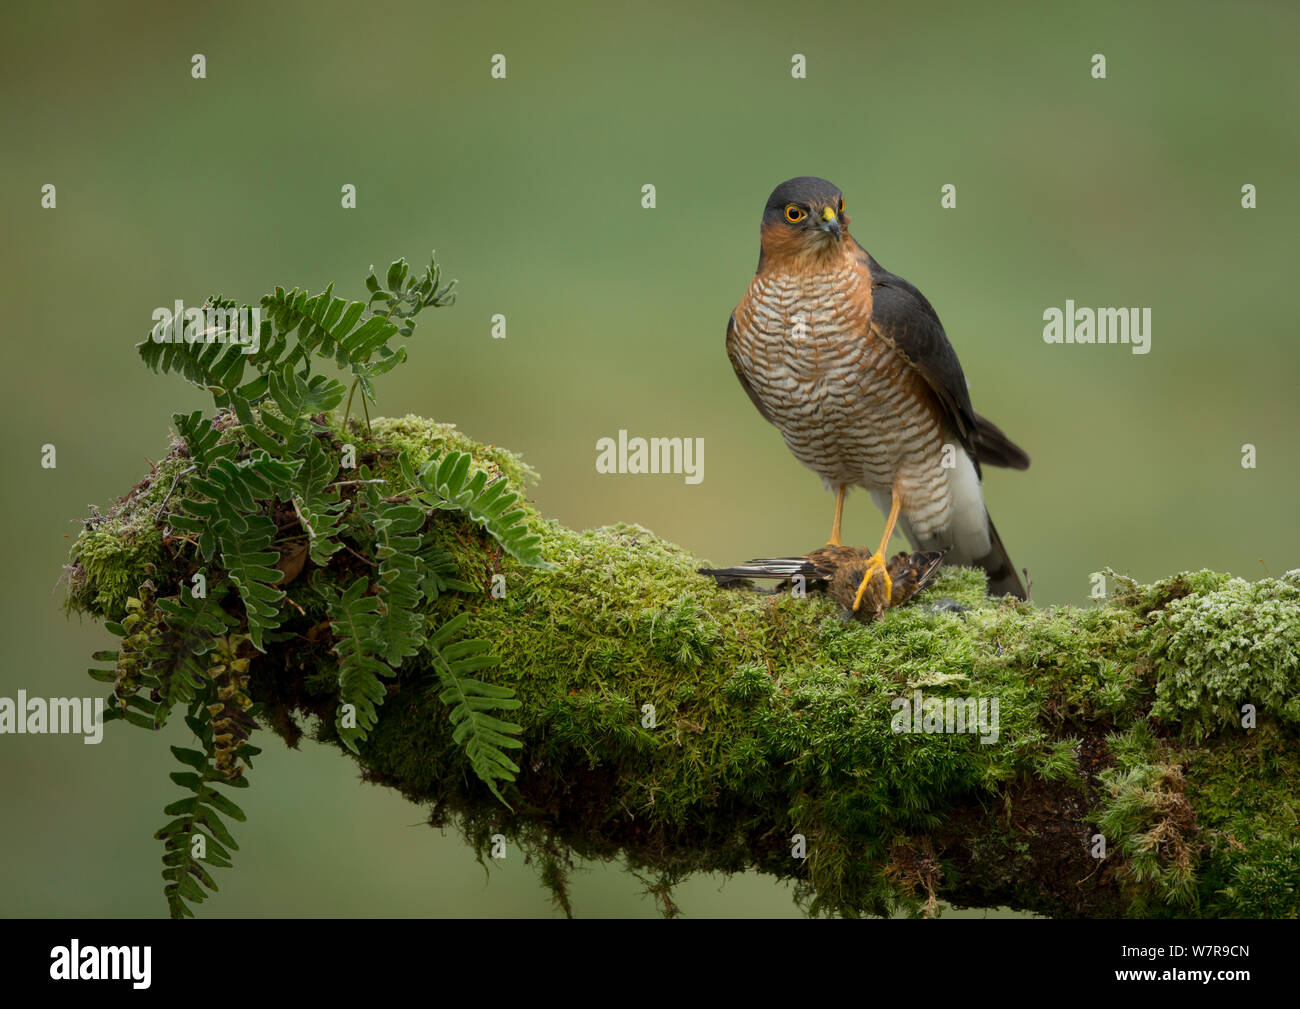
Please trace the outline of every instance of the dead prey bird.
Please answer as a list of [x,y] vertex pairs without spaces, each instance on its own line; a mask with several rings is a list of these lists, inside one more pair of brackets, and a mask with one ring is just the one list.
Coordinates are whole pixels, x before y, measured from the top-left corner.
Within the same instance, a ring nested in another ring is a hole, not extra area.
[[[887,561],[888,580],[864,578],[874,554],[869,549],[838,545],[828,545],[808,554],[789,557],[755,559],[734,567],[719,569],[699,569],[699,573],[713,578],[720,588],[753,588],[749,579],[781,579],[771,593],[783,592],[787,583],[794,584],[797,577],[802,577],[810,589],[823,589],[840,604],[843,618],[854,616],[866,622],[878,619],[886,609],[902,605],[930,582],[949,549],[898,553]],[[886,586],[890,594],[885,596]]]

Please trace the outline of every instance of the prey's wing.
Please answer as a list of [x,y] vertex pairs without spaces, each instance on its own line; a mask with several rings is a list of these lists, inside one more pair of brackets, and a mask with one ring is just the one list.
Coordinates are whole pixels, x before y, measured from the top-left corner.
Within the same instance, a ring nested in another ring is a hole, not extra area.
[[698,568],[698,573],[714,578],[720,586],[733,585],[746,579],[767,579],[788,580],[797,575],[804,577],[807,581],[829,581],[834,569],[826,563],[807,555],[789,557],[753,559],[740,565],[719,569]]

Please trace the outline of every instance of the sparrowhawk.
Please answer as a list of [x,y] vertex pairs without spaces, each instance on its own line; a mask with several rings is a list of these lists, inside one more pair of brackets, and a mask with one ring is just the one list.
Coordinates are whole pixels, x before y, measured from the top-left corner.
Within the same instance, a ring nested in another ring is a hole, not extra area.
[[761,415],[778,428],[791,452],[837,493],[830,545],[839,545],[845,490],[862,485],[888,518],[880,546],[867,565],[854,602],[857,609],[877,572],[883,580],[883,600],[893,596],[884,556],[896,523],[916,550],[948,550],[943,562],[981,566],[988,573],[990,593],[1025,597],[1025,591],[984,505],[980,464],[1026,469],[1030,460],[998,427],[974,411],[962,368],[933,307],[915,286],[884,269],[850,234],[841,191],[823,178],[799,177],[780,184],[768,198],[761,224],[761,250],[757,271],[727,327],[726,349],[738,378]]

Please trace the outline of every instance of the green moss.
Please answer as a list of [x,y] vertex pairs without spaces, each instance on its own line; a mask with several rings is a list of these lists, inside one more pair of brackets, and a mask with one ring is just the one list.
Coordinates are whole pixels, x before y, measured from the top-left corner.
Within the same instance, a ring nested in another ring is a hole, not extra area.
[[465,435],[454,424],[437,422],[413,415],[400,418],[378,418],[373,421],[369,436],[359,421],[352,420],[349,440],[360,447],[364,446],[384,453],[385,458],[394,459],[404,449],[425,460],[436,450],[439,454],[455,451],[465,451],[473,454],[477,467],[488,471],[490,476],[505,475],[516,489],[522,489],[539,479],[535,470],[524,462],[521,456],[509,450],[476,442]]
[[[1148,587],[1120,579],[1116,597],[1102,606],[1046,608],[985,597],[983,572],[948,568],[912,602],[873,624],[844,623],[831,600],[719,590],[696,571],[703,561],[635,524],[574,532],[528,508],[528,523],[542,534],[549,573],[518,565],[472,524],[449,516],[435,532],[476,592],[445,594],[427,607],[430,627],[466,611],[469,635],[489,640],[502,661],[490,677],[516,690],[525,746],[507,812],[470,772],[425,668],[410,663],[396,678],[359,760],[365,775],[433,808],[433,823],[454,821],[481,854],[500,831],[536,856],[550,891],[568,908],[563,872],[573,858],[623,858],[670,903],[665,884],[692,872],[758,870],[796,882],[798,896],[812,912],[850,914],[931,910],[936,894],[957,903],[1004,904],[1048,913],[1294,914],[1300,903],[1286,865],[1297,809],[1275,793],[1300,773],[1296,749],[1298,576],[1249,584],[1208,572],[1179,575]],[[272,647],[253,667],[253,689],[277,729],[311,713],[320,739],[333,743],[334,661],[327,644],[304,638],[322,616],[296,585],[289,594],[304,610],[282,628],[300,637]],[[470,451],[477,464],[523,487],[536,476],[514,453],[473,443],[453,427],[408,416],[342,432],[392,494],[404,489],[393,461],[402,449],[422,460],[442,449]],[[928,698],[997,698],[1000,722],[995,743],[971,735],[895,733],[893,701],[919,690]],[[148,525],[144,496],[100,526],[99,565],[83,563],[69,605],[103,616],[140,571],[107,543]],[[1226,797],[1250,760],[1264,807],[1245,820]],[[1243,697],[1256,705],[1261,727],[1246,747],[1229,714]],[[1081,839],[1100,824],[1113,854],[1099,869]],[[1263,763],[1262,738],[1288,744]],[[796,834],[807,839],[807,859],[790,855]],[[495,573],[505,576],[504,597],[487,592]]]
[[189,465],[184,456],[177,454],[174,444],[172,451],[124,498],[115,503],[108,512],[85,520],[83,529],[71,548],[68,567],[68,590],[65,601],[65,609],[112,620],[121,620],[125,614],[127,598],[137,594],[140,584],[154,574],[164,561],[163,526],[158,520],[160,508],[179,475]]
[[762,699],[770,698],[774,688],[773,684],[765,668],[757,663],[748,663],[738,667],[724,687],[724,694],[726,701],[732,704],[742,705],[756,702]]
[[1201,889],[1207,896],[1205,912],[1215,916],[1246,917],[1300,917],[1300,789],[1296,788],[1296,736],[1277,724],[1265,724],[1258,729],[1225,735],[1187,753],[1187,792],[1202,832]]
[[1119,873],[1131,896],[1130,915],[1147,917],[1192,908],[1198,899],[1196,868],[1198,852],[1195,836],[1198,829],[1191,804],[1185,793],[1182,765],[1179,755],[1156,740],[1145,725],[1139,722],[1125,733],[1109,738],[1110,748],[1116,763],[1098,776],[1106,797],[1090,817],[1124,860]]

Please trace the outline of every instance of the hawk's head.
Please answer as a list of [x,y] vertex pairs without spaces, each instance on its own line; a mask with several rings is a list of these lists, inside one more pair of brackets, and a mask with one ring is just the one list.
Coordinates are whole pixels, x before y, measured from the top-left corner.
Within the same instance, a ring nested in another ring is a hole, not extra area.
[[829,181],[815,177],[798,177],[784,182],[775,188],[767,202],[761,225],[762,248],[765,259],[814,261],[825,256],[837,256],[850,219],[844,214],[844,201],[841,191]]

